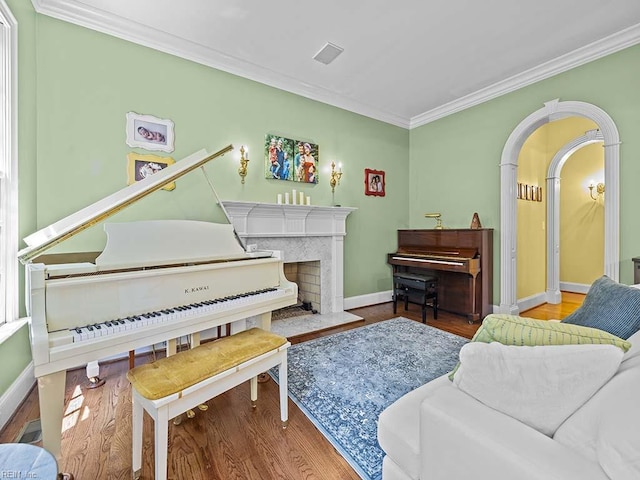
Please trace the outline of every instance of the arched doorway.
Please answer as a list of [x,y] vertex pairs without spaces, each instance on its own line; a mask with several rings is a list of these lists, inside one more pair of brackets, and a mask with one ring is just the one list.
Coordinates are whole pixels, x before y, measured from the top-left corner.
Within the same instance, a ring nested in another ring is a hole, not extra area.
[[551,121],[571,116],[578,116],[590,119],[597,124],[603,138],[605,151],[605,183],[607,187],[607,198],[605,204],[605,235],[604,274],[617,281],[619,276],[619,136],[615,124],[608,114],[598,107],[584,102],[570,101],[562,102],[558,99],[545,103],[544,107],[525,118],[514,130],[509,137],[503,150],[500,167],[501,179],[501,243],[500,247],[501,269],[501,297],[498,309],[500,313],[519,314],[516,295],[516,282],[517,216],[516,199],[518,155],[526,139],[540,126]]
[[556,304],[561,303],[560,278],[560,173],[564,164],[570,156],[578,150],[594,143],[604,143],[604,138],[600,130],[591,130],[567,143],[556,153],[549,165],[546,181],[547,201],[547,224],[549,229],[547,233],[547,267],[546,290],[546,302]]

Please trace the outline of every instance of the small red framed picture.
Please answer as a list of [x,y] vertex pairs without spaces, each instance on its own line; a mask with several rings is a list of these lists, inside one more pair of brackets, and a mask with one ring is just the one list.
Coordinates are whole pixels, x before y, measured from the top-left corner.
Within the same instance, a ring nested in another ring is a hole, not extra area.
[[365,169],[365,195],[381,196],[385,196],[385,172],[380,170]]

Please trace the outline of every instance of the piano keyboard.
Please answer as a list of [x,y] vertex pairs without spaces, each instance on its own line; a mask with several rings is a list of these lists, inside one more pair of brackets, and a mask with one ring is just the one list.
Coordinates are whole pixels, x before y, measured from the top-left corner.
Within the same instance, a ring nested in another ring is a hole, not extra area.
[[407,260],[415,262],[429,263],[434,264],[450,265],[455,266],[463,266],[466,264],[460,261],[428,259],[418,258],[415,256],[407,257],[395,256],[391,258],[394,260]]
[[174,307],[99,323],[69,329],[73,343],[77,343],[98,338],[170,322],[183,320],[211,314],[215,314],[241,307],[245,305],[264,300],[272,299],[284,295],[284,289],[270,288],[246,293]]

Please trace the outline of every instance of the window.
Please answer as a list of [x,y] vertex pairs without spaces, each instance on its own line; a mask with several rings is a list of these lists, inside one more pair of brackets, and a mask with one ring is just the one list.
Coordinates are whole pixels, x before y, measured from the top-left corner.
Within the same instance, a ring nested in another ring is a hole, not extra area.
[[17,62],[17,23],[4,0],[0,0],[0,323],[18,319],[18,272],[17,249],[18,245],[17,166],[16,98]]

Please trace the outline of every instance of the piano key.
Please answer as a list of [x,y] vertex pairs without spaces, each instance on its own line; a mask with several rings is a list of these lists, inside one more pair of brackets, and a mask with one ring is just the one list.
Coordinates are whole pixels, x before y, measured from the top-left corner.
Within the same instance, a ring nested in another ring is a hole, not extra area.
[[105,337],[116,334],[167,322],[175,321],[233,309],[254,302],[284,294],[284,291],[276,288],[269,288],[257,291],[223,297],[159,310],[160,311],[147,312],[119,319],[110,320],[103,322],[70,329],[73,344],[101,337]]

